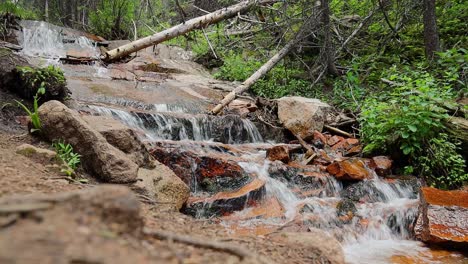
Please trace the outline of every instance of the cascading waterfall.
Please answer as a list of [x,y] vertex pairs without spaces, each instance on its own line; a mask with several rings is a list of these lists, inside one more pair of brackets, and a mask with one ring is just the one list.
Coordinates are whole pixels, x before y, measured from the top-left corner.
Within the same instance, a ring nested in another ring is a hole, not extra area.
[[45,22],[30,22],[28,23],[23,23],[23,36],[22,40],[23,54],[30,56],[47,58],[48,59],[56,59],[65,58],[67,55],[67,51],[73,49],[73,50],[84,51],[91,57],[98,58],[100,54],[95,44],[89,39],[83,36],[69,37],[65,38],[61,28]]
[[[262,136],[253,123],[248,120],[237,118],[232,118],[212,117],[205,115],[176,115],[161,113],[131,113],[117,109],[93,105],[89,105],[89,108],[99,114],[104,115],[111,116],[118,119],[129,126],[137,128],[145,132],[147,139],[154,141],[157,140],[184,140],[207,141],[218,141],[228,143],[250,143],[263,142]],[[158,105],[156,108],[168,109],[171,107]],[[218,133],[221,129],[223,133]]]
[[[420,242],[412,241],[409,227],[417,217],[418,200],[412,188],[402,183],[389,183],[375,175],[365,182],[365,193],[374,193],[376,198],[373,202],[358,203],[356,215],[350,223],[345,223],[338,221],[336,205],[342,200],[343,187],[335,178],[329,177],[325,185],[325,190],[317,197],[309,197],[301,200],[284,182],[270,177],[268,172],[269,160],[259,164],[258,160],[250,162],[240,162],[239,164],[247,173],[251,173],[266,181],[267,196],[274,197],[280,202],[285,210],[285,218],[280,222],[284,224],[291,221],[302,211],[305,220],[309,214],[313,220],[304,222],[312,227],[326,230],[340,238],[345,252],[347,263],[390,263],[390,258],[395,255],[412,256],[418,256],[428,250]],[[268,219],[245,220],[241,226],[256,226],[261,220],[266,224],[275,224]],[[307,209],[299,210],[300,206]]]

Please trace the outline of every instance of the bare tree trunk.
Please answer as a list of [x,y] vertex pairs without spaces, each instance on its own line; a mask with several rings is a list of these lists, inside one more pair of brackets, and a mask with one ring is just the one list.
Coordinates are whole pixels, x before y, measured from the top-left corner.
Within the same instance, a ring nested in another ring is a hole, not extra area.
[[435,52],[439,51],[439,36],[437,30],[436,13],[435,0],[423,0],[423,7],[424,9],[423,13],[424,25],[424,37],[426,56],[428,60],[432,60],[434,58]]
[[247,11],[259,2],[254,0],[250,0],[248,1],[244,1],[240,3],[214,12],[206,15],[189,20],[183,23],[142,39],[130,43],[113,50],[106,52],[105,60],[110,61],[120,58],[147,47],[155,45],[167,40],[174,38],[195,29],[203,28],[209,25],[237,15],[238,13]]
[[49,5],[48,0],[45,0],[44,13],[45,21],[48,22],[49,22]]
[[322,57],[323,63],[327,69],[327,72],[332,75],[336,76],[340,75],[335,65],[335,52],[333,46],[331,35],[330,17],[330,13],[329,0],[321,0],[321,18],[323,34],[323,38]]

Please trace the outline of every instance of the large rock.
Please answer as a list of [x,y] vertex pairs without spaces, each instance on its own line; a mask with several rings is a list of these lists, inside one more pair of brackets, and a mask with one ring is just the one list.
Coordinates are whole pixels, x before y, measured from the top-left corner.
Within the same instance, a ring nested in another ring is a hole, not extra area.
[[339,264],[343,264],[345,263],[343,250],[339,242],[335,238],[320,230],[316,229],[310,229],[309,232],[285,232],[275,233],[269,236],[272,241],[284,243],[287,247],[294,248],[295,245],[307,248],[308,249],[304,257],[304,263],[318,263]]
[[267,158],[271,161],[275,161],[277,160],[282,161],[282,162],[287,164],[290,160],[289,150],[288,146],[284,145],[279,145],[268,149],[266,153]]
[[39,109],[39,116],[42,123],[42,128],[41,133],[51,141],[58,140],[63,140],[73,146],[74,150],[82,156],[82,161],[83,165],[102,181],[113,183],[128,183],[136,181],[138,168],[138,165],[132,161],[121,151],[109,144],[102,135],[83,120],[78,113],[68,108],[58,101],[50,101],[43,104]]
[[463,249],[468,250],[468,191],[444,191],[433,188],[426,187],[421,189],[420,197],[421,201],[418,220],[415,227],[416,237],[429,244],[437,244],[451,247],[455,246]]
[[278,100],[278,116],[281,123],[292,132],[304,139],[309,139],[313,138],[315,130],[322,131],[324,123],[332,109],[330,105],[324,103],[317,99],[313,99],[300,97],[284,97],[279,99]]
[[265,181],[258,179],[253,179],[251,182],[237,190],[229,192],[221,192],[211,197],[193,197],[188,200],[187,204],[183,209],[184,213],[197,217],[208,217],[228,215],[236,211],[242,210],[249,206],[257,204],[266,195]]
[[366,167],[365,161],[357,158],[354,158],[341,161],[336,161],[331,164],[327,166],[327,172],[331,174],[340,180],[358,181],[371,178],[372,176],[368,169]]
[[138,137],[135,131],[122,123],[110,117],[102,116],[82,116],[83,119],[94,129],[101,133],[109,143],[125,153],[137,164],[142,167],[151,168],[155,166],[154,161],[146,147]]
[[134,185],[141,189],[151,197],[155,199],[157,203],[161,205],[163,208],[180,210],[190,196],[190,188],[166,166],[156,161],[157,166],[153,169],[148,169],[140,168],[138,172],[138,182]]

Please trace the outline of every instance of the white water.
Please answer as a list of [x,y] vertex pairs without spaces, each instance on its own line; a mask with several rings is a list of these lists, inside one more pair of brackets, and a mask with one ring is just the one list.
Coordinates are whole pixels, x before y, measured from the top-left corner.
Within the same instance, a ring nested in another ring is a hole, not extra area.
[[68,50],[73,49],[79,51],[85,52],[94,58],[99,58],[99,53],[95,44],[88,38],[81,36],[67,38],[67,43],[64,43],[65,38],[59,27],[43,22],[35,22],[30,26],[23,27],[22,52],[26,55],[34,57],[41,57],[54,60],[52,59],[66,58]]
[[[380,264],[391,263],[391,257],[396,255],[409,256],[419,256],[428,250],[422,243],[411,240],[411,236],[407,226],[416,218],[418,199],[410,199],[413,195],[410,188],[397,183],[389,184],[375,175],[368,183],[379,190],[378,202],[357,203],[357,211],[351,223],[344,224],[337,221],[337,212],[336,205],[341,199],[340,194],[343,189],[342,185],[332,177],[329,177],[324,187],[325,191],[321,193],[320,197],[310,197],[303,199],[298,198],[284,182],[270,177],[268,171],[270,164],[269,160],[258,164],[258,158],[251,155],[253,162],[239,162],[240,166],[247,172],[253,174],[266,181],[267,197],[276,197],[285,210],[285,217],[282,221],[282,225],[291,221],[299,214],[299,205],[306,205],[312,212],[302,214],[305,220],[309,214],[315,220],[309,224],[313,227],[328,231],[340,237],[347,263],[356,264]],[[268,219],[242,221],[241,226],[256,226],[261,220],[265,224],[279,224]],[[390,217],[394,220],[391,228],[387,223]],[[367,225],[363,226],[360,221],[366,221]],[[437,263],[427,259],[428,263]],[[371,187],[367,192],[372,192]]]
[[[137,128],[145,132],[147,139],[154,141],[159,140],[184,140],[207,141],[212,141],[218,131],[214,124],[216,121],[212,120],[212,117],[205,115],[190,115],[176,116],[162,113],[140,114],[140,115],[117,109],[99,106],[89,105],[89,108],[101,115],[111,116],[118,119],[129,126]],[[232,122],[225,125],[224,137],[227,143],[237,143],[236,136],[240,133],[244,134],[246,142],[263,142],[262,137],[253,123],[248,120],[240,119],[240,123],[228,119],[227,122]],[[167,110],[173,108],[178,109],[175,106],[161,105],[155,105],[156,109],[160,109]],[[221,118],[217,118],[219,122],[224,122]]]

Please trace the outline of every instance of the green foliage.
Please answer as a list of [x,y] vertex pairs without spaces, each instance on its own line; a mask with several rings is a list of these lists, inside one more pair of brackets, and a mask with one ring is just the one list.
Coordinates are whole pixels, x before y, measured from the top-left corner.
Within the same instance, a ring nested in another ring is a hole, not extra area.
[[252,75],[257,69],[261,67],[262,62],[254,59],[246,59],[240,54],[230,51],[224,58],[224,64],[215,75],[216,78],[232,81],[243,81]]
[[73,151],[73,147],[69,144],[64,143],[64,142],[59,141],[52,144],[55,149],[59,158],[65,163],[73,170],[76,170],[81,161],[81,155],[78,154]]
[[89,10],[89,23],[93,33],[100,35],[107,39],[124,39],[134,35],[133,24],[135,17],[138,1],[132,0],[104,0],[99,2],[96,10]]
[[[279,64],[268,73],[265,77],[253,85],[252,90],[256,95],[269,98],[277,98],[288,95],[309,95],[310,82],[301,78],[296,78],[303,72],[296,68],[287,66],[283,64]],[[224,59],[224,64],[214,76],[217,78],[233,81],[244,81],[248,78],[263,65],[263,62],[254,58],[245,59],[242,54],[238,54],[231,51]]]
[[427,146],[419,157],[416,158],[416,163],[420,174],[426,177],[430,185],[436,187],[444,189],[451,189],[460,187],[464,181],[468,181],[468,174],[466,171],[466,166],[464,158],[456,152],[459,150],[458,143],[450,142],[448,134],[441,133],[437,138],[433,138],[429,140]]
[[456,85],[460,86],[459,78],[456,74],[460,71],[459,60],[453,59],[454,55],[442,54],[440,61],[441,66],[431,73],[421,67],[417,68],[404,67],[400,69],[393,67],[386,71],[385,79],[396,87],[391,90],[375,94],[364,101],[360,117],[361,127],[361,136],[366,145],[363,152],[382,152],[399,156],[406,157],[409,164],[405,169],[405,173],[417,173],[427,178],[428,182],[434,186],[446,189],[459,187],[467,178],[465,162],[462,156],[456,152],[460,150],[455,143],[450,141],[445,133],[446,129],[444,123],[449,117],[447,110],[438,106],[438,102],[449,103],[457,94]]
[[27,66],[23,67],[16,67],[20,75],[20,79],[24,82],[24,85],[28,87],[31,91],[38,91],[44,88],[44,92],[47,87],[55,86],[53,87],[60,86],[66,86],[66,80],[64,76],[63,71],[59,68],[54,66],[50,66],[43,68],[34,69],[30,67]]
[[33,108],[32,112],[27,106],[20,102],[16,100],[15,100],[18,105],[27,113],[31,120],[33,128],[32,128],[30,132],[33,133],[39,131],[42,127],[38,111],[38,102],[41,98],[38,96],[45,94],[45,88],[41,87],[42,88],[39,88],[33,100]]
[[33,11],[35,10],[30,10],[26,9],[19,5],[14,3],[9,0],[6,1],[1,3],[0,4],[0,14],[5,14],[7,13],[12,14],[21,18],[22,19],[28,19],[32,20],[34,19],[38,19],[37,12]]

